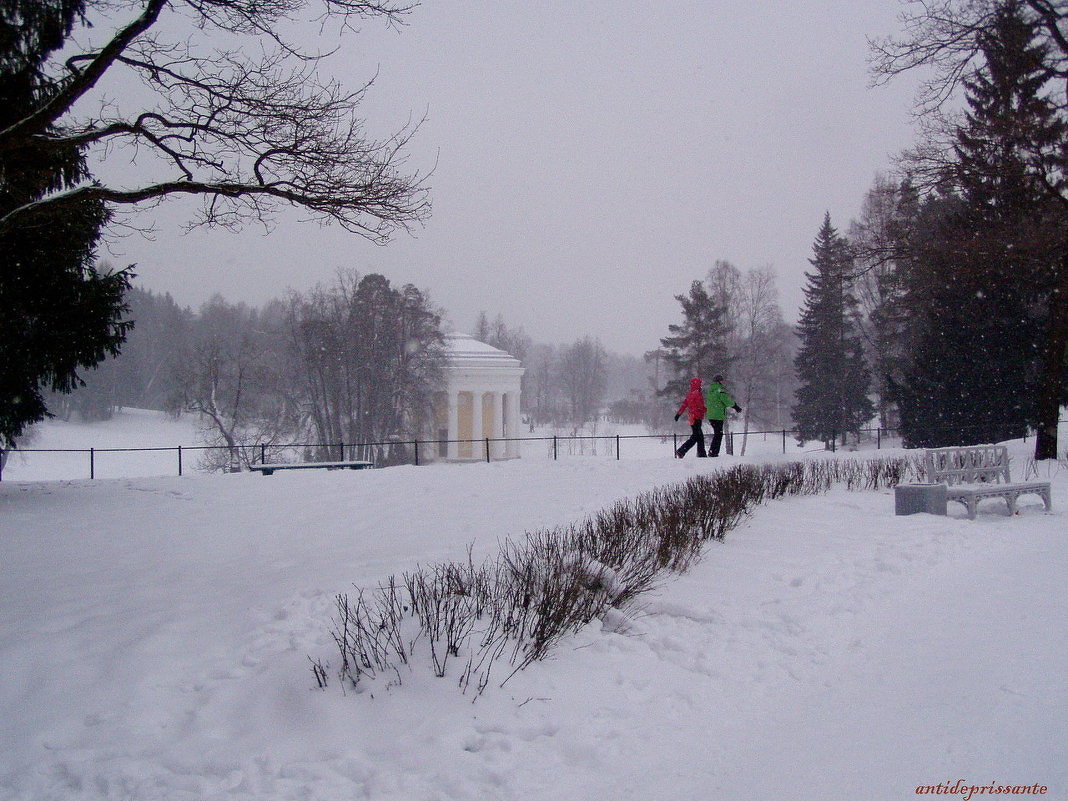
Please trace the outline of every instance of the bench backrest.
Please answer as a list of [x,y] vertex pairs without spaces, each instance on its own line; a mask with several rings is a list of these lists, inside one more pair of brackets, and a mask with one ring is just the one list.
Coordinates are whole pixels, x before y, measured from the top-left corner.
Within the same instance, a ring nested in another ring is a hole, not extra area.
[[928,481],[938,483],[943,482],[949,485],[964,483],[1010,483],[1009,460],[1006,445],[982,445],[978,446],[929,449],[925,453],[925,468]]

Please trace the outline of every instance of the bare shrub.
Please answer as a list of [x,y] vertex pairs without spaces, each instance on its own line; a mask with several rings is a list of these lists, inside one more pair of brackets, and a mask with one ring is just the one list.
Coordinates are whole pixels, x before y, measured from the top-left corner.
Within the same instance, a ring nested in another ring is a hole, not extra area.
[[[666,571],[682,573],[698,560],[707,541],[720,541],[759,504],[785,496],[821,494],[837,483],[851,490],[873,490],[897,485],[904,478],[918,476],[923,466],[915,459],[897,457],[867,461],[831,459],[762,466],[740,465],[716,474],[696,476],[681,484],[655,489],[616,503],[583,522],[529,533],[520,541],[505,540],[495,558],[476,566],[469,547],[467,561],[440,564],[391,578],[371,594],[358,589],[354,600],[339,594],[332,635],[342,658],[338,672],[343,684],[354,688],[385,675],[398,684],[417,658],[426,658],[438,678],[447,676],[453,663],[461,665],[457,679],[461,691],[473,690],[476,698],[489,686],[497,662],[505,659],[510,669],[501,684],[524,667],[546,656],[557,643],[597,619],[632,605]],[[326,687],[326,670],[321,660],[311,660],[318,687]]]

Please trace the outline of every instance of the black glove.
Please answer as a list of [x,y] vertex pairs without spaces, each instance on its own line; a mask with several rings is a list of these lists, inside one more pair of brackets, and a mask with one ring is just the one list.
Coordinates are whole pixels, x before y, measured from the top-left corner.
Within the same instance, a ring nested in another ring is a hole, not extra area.
[[734,404],[733,408],[736,412],[741,413],[742,409],[738,404]]
[[674,416],[674,420],[677,422],[680,419],[681,413],[676,413]]

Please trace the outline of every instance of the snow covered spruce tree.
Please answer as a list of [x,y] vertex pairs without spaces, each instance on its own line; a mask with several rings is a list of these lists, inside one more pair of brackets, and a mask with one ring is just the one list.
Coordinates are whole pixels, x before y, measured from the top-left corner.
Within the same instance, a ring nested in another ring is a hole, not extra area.
[[903,429],[908,443],[925,446],[980,443],[1018,437],[1042,418],[1039,408],[1043,332],[1048,322],[1051,268],[1062,256],[1068,217],[1034,177],[1032,161],[1039,152],[1060,158],[1065,141],[1065,126],[1046,96],[1045,85],[1052,79],[1044,63],[1044,47],[1036,38],[1037,23],[1027,20],[1016,3],[1002,5],[978,40],[984,62],[964,83],[968,107],[963,123],[954,130],[953,158],[942,166],[943,183],[955,194],[925,203],[928,233],[912,241],[917,255],[911,280],[912,314],[920,333],[905,364],[907,380],[899,389]]
[[[1004,157],[1010,154],[1020,170],[1010,180],[1022,179],[1036,203],[1020,221],[1026,224],[995,246],[994,259],[1023,245],[1033,259],[1044,249],[1046,254],[1024,271],[1036,280],[1029,294],[1040,319],[1037,337],[1037,382],[1035,387],[1036,459],[1056,459],[1059,406],[1068,400],[1068,240],[1064,233],[1068,211],[1068,174],[1065,169],[1064,124],[1068,114],[1068,39],[1064,35],[1068,4],[1043,0],[943,0],[937,3],[915,3],[902,13],[906,35],[873,43],[875,75],[885,80],[918,67],[928,68],[918,108],[932,133],[913,154],[907,165],[926,183],[962,188],[983,175],[990,191],[998,187]],[[968,93],[969,119],[959,137],[954,121],[942,113],[942,105],[962,88]],[[1005,116],[997,122],[998,105]],[[1026,259],[1015,259],[1018,268]]]
[[731,328],[726,308],[712,295],[702,281],[693,281],[688,295],[675,295],[683,310],[683,323],[668,325],[669,335],[660,340],[662,357],[674,372],[658,392],[659,396],[680,399],[686,395],[691,377],[710,377],[715,372],[726,373],[735,359],[730,347]]
[[874,407],[868,396],[870,378],[857,321],[858,303],[852,291],[852,260],[848,244],[832,225],[829,213],[825,217],[813,246],[812,272],[806,272],[805,301],[798,327],[800,346],[795,361],[800,386],[796,393],[797,402],[792,411],[798,441],[821,440],[830,448],[838,436],[844,443],[849,432],[859,437],[859,430],[874,415]]
[[[125,332],[123,297],[130,275],[97,273],[92,251],[103,225],[118,212],[176,195],[199,197],[204,203],[191,224],[236,227],[252,221],[268,224],[279,207],[294,206],[316,221],[335,224],[377,242],[425,217],[429,209],[422,177],[405,173],[403,151],[417,124],[376,140],[365,133],[357,111],[368,86],[348,90],[318,73],[327,58],[323,37],[338,36],[360,19],[375,17],[396,24],[411,5],[381,0],[0,0],[0,316],[5,335],[0,346],[0,437],[9,444],[27,424],[45,415],[41,386],[67,391],[77,383],[77,370],[117,351]],[[113,184],[103,178],[108,161],[136,159],[136,172]],[[288,37],[308,25],[316,37],[316,53],[305,52]]]

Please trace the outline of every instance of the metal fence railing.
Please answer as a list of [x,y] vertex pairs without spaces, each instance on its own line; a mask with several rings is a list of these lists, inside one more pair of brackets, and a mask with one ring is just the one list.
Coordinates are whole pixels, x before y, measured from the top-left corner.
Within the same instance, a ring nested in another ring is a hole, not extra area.
[[[99,448],[18,448],[8,451],[8,455],[51,454],[84,455],[83,469],[90,479],[96,479],[100,457],[116,454],[171,454],[169,471],[183,476],[190,466],[190,457],[196,454],[213,453],[219,455],[214,468],[237,471],[259,464],[282,461],[326,461],[364,459],[375,462],[377,466],[419,465],[446,460],[451,444],[462,450],[461,461],[493,461],[515,455],[535,455],[529,449],[537,443],[542,443],[544,457],[554,460],[571,455],[590,455],[621,459],[625,453],[651,454],[670,445],[674,452],[689,434],[673,431],[666,433],[646,434],[568,435],[560,434],[527,437],[448,440],[422,439],[351,443],[260,443],[235,445],[186,445],[151,447]],[[795,435],[791,429],[724,432],[723,450],[731,455],[744,436],[749,443],[761,437],[763,453],[768,453],[771,441],[776,452],[787,453]],[[860,440],[869,447],[901,447],[899,429],[878,427],[860,430]],[[836,436],[828,440],[829,450],[834,451],[839,447]],[[0,460],[0,480],[4,478],[3,460]],[[635,443],[647,443],[643,448],[635,449]]]

